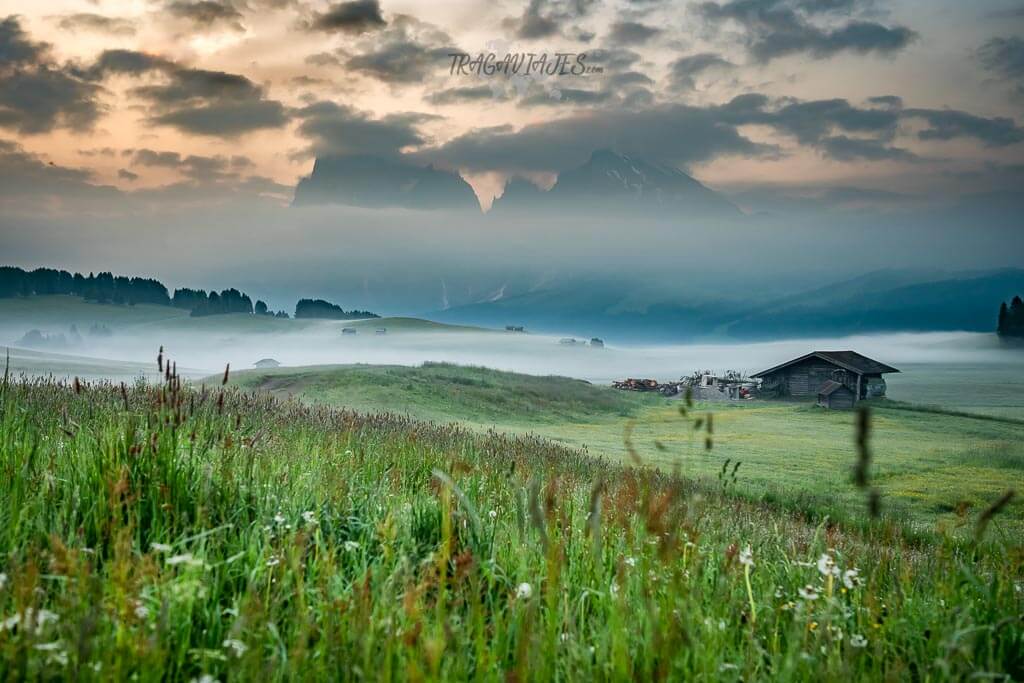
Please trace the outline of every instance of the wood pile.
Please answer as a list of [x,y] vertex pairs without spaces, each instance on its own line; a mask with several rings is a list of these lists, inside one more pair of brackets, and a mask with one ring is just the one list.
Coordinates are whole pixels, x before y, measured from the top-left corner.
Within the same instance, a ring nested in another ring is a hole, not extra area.
[[624,380],[613,381],[612,387],[621,390],[643,392],[657,392],[667,396],[671,396],[679,393],[679,387],[678,383],[671,383],[661,384],[653,379],[646,379],[628,378]]

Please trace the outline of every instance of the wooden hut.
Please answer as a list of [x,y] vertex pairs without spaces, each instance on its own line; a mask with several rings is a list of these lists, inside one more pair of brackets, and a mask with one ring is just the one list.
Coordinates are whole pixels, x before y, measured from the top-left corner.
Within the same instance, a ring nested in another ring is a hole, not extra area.
[[851,409],[855,406],[854,392],[843,384],[828,379],[824,384],[819,391],[817,402],[818,406],[829,409]]
[[[751,376],[761,380],[761,395],[800,399],[819,397],[827,382],[839,384],[852,393],[854,405],[859,400],[884,396],[886,391],[886,385],[883,374],[900,372],[897,369],[853,351],[815,351],[760,372]],[[839,391],[833,387],[832,392]]]

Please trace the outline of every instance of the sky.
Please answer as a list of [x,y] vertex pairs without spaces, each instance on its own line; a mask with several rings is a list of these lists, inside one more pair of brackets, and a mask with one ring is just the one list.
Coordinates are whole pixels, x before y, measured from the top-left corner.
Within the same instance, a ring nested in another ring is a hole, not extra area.
[[[7,178],[0,199],[7,209],[59,210],[77,197],[94,197],[93,208],[128,201],[171,207],[223,197],[257,197],[284,205],[318,154],[359,152],[395,155],[457,171],[472,184],[485,208],[513,174],[549,185],[559,171],[581,163],[594,148],[604,147],[681,167],[716,190],[750,193],[767,189],[841,187],[929,196],[998,191],[1020,187],[1024,175],[1024,2],[1016,0],[724,0],[685,2],[662,0],[450,0],[446,2],[283,0],[0,0],[0,170]],[[451,53],[582,54],[591,73],[535,77],[451,74]]]
[[[300,296],[332,296],[347,305],[393,312],[431,310],[545,288],[564,277],[635,273],[674,297],[786,285],[792,290],[884,268],[975,270],[1024,266],[1024,231],[1020,227],[1024,156],[1024,0],[452,0],[440,2],[405,0],[0,0],[0,263],[157,276],[172,286],[242,287],[280,307]],[[612,216],[583,223],[552,215],[526,221],[490,214],[451,217],[434,212],[291,206],[296,184],[322,155],[364,154],[457,172],[472,186],[484,211],[516,176],[544,188],[603,148],[683,170],[737,205],[744,215],[732,224],[644,225]],[[566,57],[585,69],[551,75],[453,72],[453,55]]]

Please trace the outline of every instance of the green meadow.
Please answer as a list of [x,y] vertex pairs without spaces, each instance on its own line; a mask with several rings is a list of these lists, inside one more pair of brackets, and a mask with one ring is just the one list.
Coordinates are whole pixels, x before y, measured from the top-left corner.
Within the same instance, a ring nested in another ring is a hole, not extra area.
[[[469,427],[538,435],[619,463],[631,462],[625,443],[627,427],[631,432],[631,444],[644,463],[709,483],[717,483],[723,467],[737,468],[732,490],[755,499],[773,502],[815,518],[862,519],[865,510],[863,496],[849,486],[854,457],[854,414],[795,403],[757,401],[697,405],[696,412],[713,415],[713,449],[707,450],[704,432],[696,432],[680,418],[681,400],[615,390],[568,378],[539,377],[443,364],[427,364],[421,367],[377,366],[335,366],[244,371],[233,376],[238,385],[309,402],[367,412],[390,412],[438,422],[457,421]],[[969,515],[983,509],[1010,487],[1024,492],[1024,421],[1015,418],[968,414],[883,400],[872,403],[873,463],[885,514],[917,531],[961,534],[969,530]],[[1024,497],[1013,500],[1002,520],[1001,534],[1024,534]]]
[[[131,386],[7,378],[0,387],[0,612],[0,673],[9,680],[143,681],[438,680],[1010,680],[1024,677],[1024,553],[1019,538],[995,532],[1009,512],[999,505],[969,516],[970,536],[924,538],[886,517],[850,525],[814,519],[695,480],[645,465],[621,465],[541,438],[418,421],[393,414],[359,414],[216,385],[193,389],[173,376],[163,382]],[[708,433],[706,415],[699,409],[679,422],[681,433]],[[611,410],[658,411],[610,400]],[[868,443],[880,445],[884,435],[871,431]]]

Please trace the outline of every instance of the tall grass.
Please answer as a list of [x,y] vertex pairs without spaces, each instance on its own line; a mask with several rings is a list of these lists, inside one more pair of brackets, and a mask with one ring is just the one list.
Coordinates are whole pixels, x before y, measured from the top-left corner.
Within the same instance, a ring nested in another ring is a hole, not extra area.
[[1024,677],[1024,553],[1017,539],[960,545],[948,540],[926,548],[906,544],[898,527],[879,523],[856,529],[803,523],[798,517],[731,496],[726,485],[707,487],[640,465],[620,467],[533,437],[473,433],[452,425],[427,424],[388,414],[361,415],[240,392],[183,386],[170,367],[161,386],[5,381],[0,393],[0,674],[6,679],[269,680],[383,680],[860,679],[948,680]]

